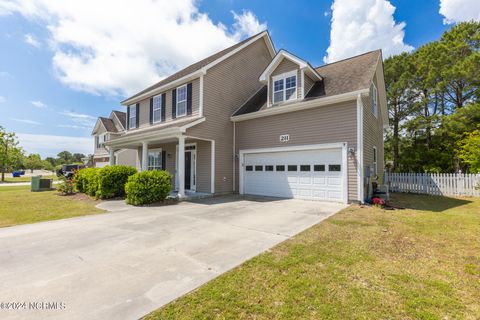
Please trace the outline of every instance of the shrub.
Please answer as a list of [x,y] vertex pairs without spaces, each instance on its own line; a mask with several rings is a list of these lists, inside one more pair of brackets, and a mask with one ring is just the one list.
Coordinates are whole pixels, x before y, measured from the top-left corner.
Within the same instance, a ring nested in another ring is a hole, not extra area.
[[75,187],[77,191],[85,193],[91,196],[95,196],[98,188],[98,175],[100,168],[83,168],[76,172],[73,179]]
[[143,171],[130,176],[126,185],[125,184],[126,198],[126,202],[133,205],[140,205],[152,203],[163,200],[167,197],[172,189],[172,176],[166,171]]
[[127,182],[129,177],[135,174],[138,171],[133,167],[129,166],[117,165],[111,166],[106,166],[100,169],[98,175],[98,186],[96,194],[95,194],[97,198],[106,199],[116,197],[123,197],[125,194],[125,185]]
[[70,179],[64,178],[66,177],[61,177],[61,182],[58,184],[57,189],[62,195],[70,195],[74,194],[74,182]]

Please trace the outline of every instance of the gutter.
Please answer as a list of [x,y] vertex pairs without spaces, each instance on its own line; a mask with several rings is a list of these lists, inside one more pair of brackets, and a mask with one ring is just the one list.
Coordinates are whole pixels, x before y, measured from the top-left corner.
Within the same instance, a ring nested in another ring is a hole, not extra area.
[[369,93],[369,89],[363,89],[355,91],[346,93],[328,97],[318,99],[314,99],[291,104],[282,105],[268,108],[260,111],[230,117],[230,121],[237,122],[248,120],[269,116],[277,115],[291,112],[300,111],[332,104],[342,102],[353,100],[357,99],[358,95],[365,95]]

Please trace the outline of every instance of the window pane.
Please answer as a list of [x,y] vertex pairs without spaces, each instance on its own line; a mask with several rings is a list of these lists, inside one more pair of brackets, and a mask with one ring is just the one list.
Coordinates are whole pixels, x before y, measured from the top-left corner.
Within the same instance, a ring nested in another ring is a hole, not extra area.
[[186,114],[186,101],[181,102],[177,103],[177,111],[176,109],[177,116],[182,116]]
[[266,165],[265,167],[265,171],[273,171],[273,165]]
[[284,83],[283,79],[278,80],[274,81],[274,93],[275,91],[279,91],[283,90],[284,84]]
[[283,165],[277,165],[276,167],[276,171],[285,171],[285,166]]
[[182,86],[182,87],[177,88],[177,102],[186,100],[187,93],[187,89],[186,86]]
[[311,166],[309,165],[300,165],[300,171],[309,171],[311,170]]
[[314,171],[325,171],[325,165],[314,165]]
[[329,171],[335,172],[335,171],[339,172],[337,171],[341,171],[341,165],[329,165],[328,167]]
[[273,102],[275,103],[284,101],[283,100],[283,91],[278,92],[274,93],[274,97]]
[[286,92],[286,100],[295,99],[296,97],[296,88],[292,88],[294,89],[287,89]]
[[246,171],[253,171],[253,166],[249,165],[246,166]]
[[287,78],[286,79],[286,87],[287,89],[291,88],[296,87],[296,76],[292,76]]
[[261,165],[256,165],[255,167],[255,171],[263,171],[263,166]]
[[297,171],[297,165],[288,165],[288,171]]

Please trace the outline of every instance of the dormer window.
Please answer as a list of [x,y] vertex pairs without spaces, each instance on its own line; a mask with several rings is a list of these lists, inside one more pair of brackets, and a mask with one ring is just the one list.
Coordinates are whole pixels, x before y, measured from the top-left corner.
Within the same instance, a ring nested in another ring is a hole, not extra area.
[[273,77],[273,104],[280,103],[286,101],[293,100],[297,98],[297,70],[279,75]]

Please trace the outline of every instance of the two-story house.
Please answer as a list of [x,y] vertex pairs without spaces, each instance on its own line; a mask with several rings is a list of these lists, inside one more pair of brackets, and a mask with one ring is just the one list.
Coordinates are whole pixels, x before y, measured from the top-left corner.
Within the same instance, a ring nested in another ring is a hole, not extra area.
[[110,164],[115,163],[114,155],[117,150],[136,150],[137,166],[142,170],[164,169],[172,173],[179,196],[184,196],[186,192],[197,192],[219,194],[236,192],[246,194],[346,202],[364,200],[371,189],[371,181],[381,181],[383,174],[383,129],[387,124],[387,110],[381,51],[375,51],[316,68],[307,62],[284,50],[276,51],[268,32],[265,31],[189,66],[121,102],[127,108],[125,132],[113,135],[104,144],[109,148]]
[[[125,130],[126,114],[123,112],[113,110],[108,118],[103,117],[99,117],[96,122],[92,134],[94,141],[94,152],[92,158],[91,165],[94,167],[102,167],[110,164],[110,158],[109,147],[105,146],[105,142],[123,134]],[[118,164],[125,165],[136,166],[136,151],[129,149],[119,149],[112,155],[112,162]]]

